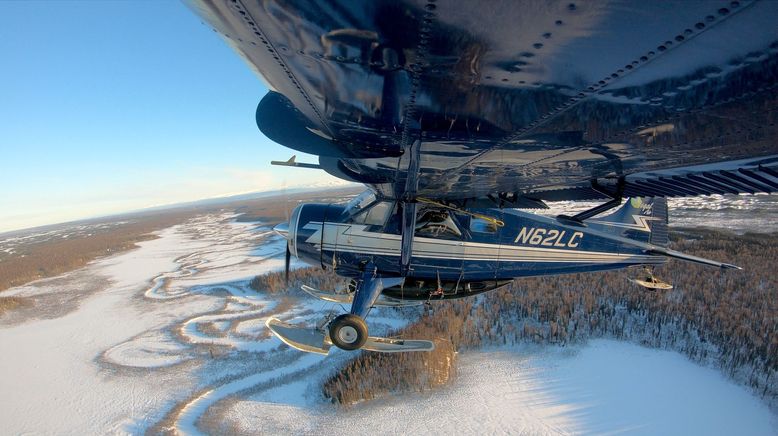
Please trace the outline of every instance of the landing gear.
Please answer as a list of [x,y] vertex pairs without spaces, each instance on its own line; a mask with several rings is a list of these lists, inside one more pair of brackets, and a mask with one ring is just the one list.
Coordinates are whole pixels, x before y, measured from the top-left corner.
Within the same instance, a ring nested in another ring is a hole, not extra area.
[[394,277],[382,277],[377,274],[377,269],[372,263],[368,263],[360,279],[356,283],[350,313],[341,315],[334,319],[329,326],[330,341],[339,348],[346,350],[355,350],[363,347],[368,339],[368,327],[364,320],[385,287],[393,286],[402,283],[403,279]]
[[328,316],[314,328],[292,325],[271,317],[266,323],[269,330],[285,343],[302,351],[324,354],[328,354],[331,344],[348,351],[362,349],[379,352],[406,352],[415,351],[428,352],[434,350],[434,343],[426,340],[410,340],[370,337],[365,319],[372,307],[376,305],[405,306],[410,303],[392,299],[379,300],[382,291],[387,288],[401,285],[405,279],[400,277],[383,277],[377,274],[377,270],[373,264],[367,264],[363,274],[356,284],[353,294],[334,294],[326,295],[320,291],[306,286],[302,287],[306,292],[318,298],[341,303],[351,302],[350,313],[340,315],[331,320]]
[[338,347],[345,350],[355,350],[361,348],[366,343],[368,336],[368,329],[364,319],[359,316],[352,314],[344,314],[335,318],[329,325],[329,336],[332,343]]

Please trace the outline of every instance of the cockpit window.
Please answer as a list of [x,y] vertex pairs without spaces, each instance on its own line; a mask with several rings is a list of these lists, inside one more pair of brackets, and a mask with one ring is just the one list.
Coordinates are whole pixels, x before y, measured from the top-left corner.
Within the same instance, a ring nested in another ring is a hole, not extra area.
[[357,224],[376,225],[380,225],[382,226],[386,223],[388,214],[392,211],[394,203],[392,202],[384,201],[375,203],[366,210],[353,217],[353,222]]
[[376,196],[371,190],[367,190],[351,200],[346,207],[346,212],[351,216],[359,213],[376,201]]
[[437,209],[422,209],[417,216],[415,235],[424,237],[450,239],[461,238],[462,234],[454,220],[448,211]]

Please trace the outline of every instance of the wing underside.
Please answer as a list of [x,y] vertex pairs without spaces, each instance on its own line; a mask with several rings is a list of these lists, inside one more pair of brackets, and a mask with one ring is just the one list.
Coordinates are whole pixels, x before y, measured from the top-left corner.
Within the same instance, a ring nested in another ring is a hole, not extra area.
[[414,195],[451,200],[498,198],[506,201],[592,199],[621,194],[647,196],[684,196],[778,191],[778,147],[776,143],[778,91],[778,1],[667,1],[661,2],[605,1],[504,1],[418,0],[332,1],[194,0],[191,6],[243,56],[272,89],[257,106],[257,124],[269,138],[285,146],[319,156],[321,168],[339,177],[368,184],[387,197],[402,197],[413,179]]

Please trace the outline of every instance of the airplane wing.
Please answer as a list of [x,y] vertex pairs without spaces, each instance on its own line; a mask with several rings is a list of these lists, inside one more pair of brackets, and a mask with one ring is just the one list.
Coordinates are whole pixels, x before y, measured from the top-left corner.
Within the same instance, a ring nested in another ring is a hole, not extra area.
[[492,200],[530,206],[542,204],[539,200],[569,200],[606,198],[618,195],[671,197],[729,193],[775,192],[778,188],[778,1],[589,1],[337,0],[189,0],[190,5],[215,31],[219,32],[264,80],[271,91],[260,101],[256,115],[259,128],[269,138],[292,149],[318,155],[321,168],[340,178],[365,183],[389,198],[425,197],[444,200]]

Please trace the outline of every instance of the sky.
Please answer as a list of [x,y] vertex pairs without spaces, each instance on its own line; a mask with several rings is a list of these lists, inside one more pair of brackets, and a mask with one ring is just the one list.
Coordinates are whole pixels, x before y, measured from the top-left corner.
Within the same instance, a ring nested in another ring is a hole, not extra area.
[[228,45],[180,1],[0,1],[0,187],[0,232],[205,198],[326,183],[337,180],[320,171],[269,166],[269,160],[284,160],[297,153],[298,161],[317,162],[316,157],[298,153],[270,141],[259,132],[254,119],[255,107],[267,91],[263,83]]

